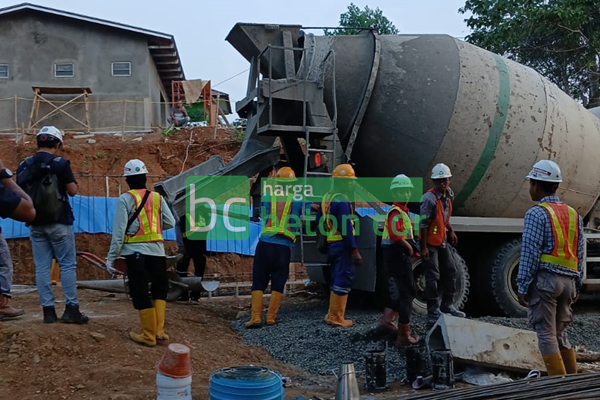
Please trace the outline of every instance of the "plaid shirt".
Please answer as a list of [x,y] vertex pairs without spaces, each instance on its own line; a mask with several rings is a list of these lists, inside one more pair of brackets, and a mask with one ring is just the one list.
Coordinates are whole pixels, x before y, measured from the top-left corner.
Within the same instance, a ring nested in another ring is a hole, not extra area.
[[[584,235],[582,218],[578,215],[579,223],[578,247],[577,251],[578,257],[578,273],[565,267],[550,263],[540,261],[541,254],[550,254],[554,246],[554,238],[552,233],[550,216],[541,206],[535,206],[527,211],[524,221],[524,228],[522,236],[522,244],[519,269],[517,278],[518,290],[519,294],[527,294],[529,286],[533,281],[537,271],[540,268],[562,275],[572,276],[577,278],[577,291],[579,292],[582,283],[583,275],[583,266],[585,257],[584,250],[585,239]],[[543,202],[552,203],[562,203],[557,196],[546,196],[537,203],[539,204]]]

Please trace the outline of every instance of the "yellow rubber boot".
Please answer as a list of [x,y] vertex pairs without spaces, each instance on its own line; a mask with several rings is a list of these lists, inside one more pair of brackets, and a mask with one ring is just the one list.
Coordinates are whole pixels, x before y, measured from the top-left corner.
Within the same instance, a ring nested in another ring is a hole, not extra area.
[[561,354],[565,368],[567,374],[576,374],[577,372],[577,367],[576,356],[574,348],[570,348],[572,349],[565,349],[561,350]]
[[245,324],[246,328],[259,328],[262,324],[262,319],[263,297],[263,291],[252,291],[251,298],[251,317],[250,321]]
[[276,322],[276,316],[280,306],[283,295],[283,293],[275,291],[272,291],[270,299],[269,306],[266,316],[266,321],[267,325],[274,325]]
[[157,327],[156,316],[156,312],[154,308],[139,310],[139,314],[142,330],[142,334],[137,334],[133,332],[130,332],[129,335],[131,339],[140,344],[151,347],[156,345],[156,331]]
[[166,309],[166,301],[162,300],[154,300],[153,302],[156,312],[156,320],[157,324],[156,337],[157,340],[168,340],[169,336],[164,332],[164,328]]
[[546,366],[547,372],[549,376],[560,375],[564,375],[567,373],[560,353],[555,353],[547,356],[543,356],[543,359]]
[[341,326],[345,328],[353,326],[353,321],[344,319],[348,295],[339,296],[332,292],[331,291],[330,301],[330,305],[328,314],[326,317],[326,322],[331,325]]

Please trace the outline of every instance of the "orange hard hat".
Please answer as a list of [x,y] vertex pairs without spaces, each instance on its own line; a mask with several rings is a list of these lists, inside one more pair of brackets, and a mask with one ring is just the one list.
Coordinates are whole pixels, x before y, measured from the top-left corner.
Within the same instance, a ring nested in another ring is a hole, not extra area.
[[282,167],[282,168],[278,170],[276,177],[279,178],[288,178],[295,179],[296,177],[295,173],[292,168],[288,167]]
[[352,178],[356,179],[356,175],[354,170],[352,166],[349,164],[339,164],[333,171],[333,177],[348,178]]

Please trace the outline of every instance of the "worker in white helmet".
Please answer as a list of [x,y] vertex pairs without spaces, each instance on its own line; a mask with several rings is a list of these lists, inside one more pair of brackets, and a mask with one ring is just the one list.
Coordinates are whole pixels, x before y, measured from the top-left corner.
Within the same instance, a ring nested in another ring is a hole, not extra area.
[[[116,273],[114,262],[119,257],[125,257],[129,282],[129,291],[134,307],[139,312],[142,334],[130,332],[129,336],[135,342],[148,346],[156,346],[156,340],[166,340],[170,338],[164,331],[166,302],[169,286],[167,274],[163,232],[175,226],[175,219],[166,202],[159,193],[146,189],[146,184],[148,171],[146,165],[138,159],[132,159],[125,164],[124,175],[130,190],[119,197],[114,219],[112,239],[106,263],[109,272]],[[150,294],[147,287],[151,283]]]
[[433,323],[438,319],[442,312],[458,317],[465,317],[465,314],[454,307],[454,297],[456,290],[456,266],[453,256],[448,248],[447,242],[456,247],[458,240],[450,223],[450,219],[452,212],[452,202],[454,194],[450,188],[451,169],[446,165],[441,163],[433,167],[431,178],[434,186],[423,195],[421,204],[420,241],[421,257],[424,263],[426,283],[425,295],[427,300],[428,320]]
[[525,216],[520,261],[517,279],[519,303],[528,308],[529,322],[537,333],[539,349],[542,355],[549,375],[560,375],[577,373],[575,352],[567,337],[566,327],[572,320],[572,304],[577,301],[582,284],[585,240],[582,219],[575,209],[562,202],[555,194],[562,180],[560,168],[555,162],[548,160],[541,160],[534,165],[527,177],[530,182],[529,195],[537,204],[528,210]]

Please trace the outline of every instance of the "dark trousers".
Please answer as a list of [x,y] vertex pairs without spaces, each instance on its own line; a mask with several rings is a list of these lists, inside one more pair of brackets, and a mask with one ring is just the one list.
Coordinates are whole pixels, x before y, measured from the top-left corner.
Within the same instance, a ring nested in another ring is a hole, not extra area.
[[403,324],[409,324],[412,311],[412,306],[416,293],[412,270],[412,262],[406,250],[397,245],[382,246],[383,257],[385,272],[388,280],[389,300],[388,307],[398,312],[398,323]]
[[[149,256],[136,253],[132,255],[125,256],[129,285],[129,292],[132,299],[133,305],[136,310],[148,309],[153,307],[152,300],[166,300],[169,288],[168,276],[166,269],[166,257]],[[151,287],[149,291],[148,287],[149,283]]]
[[425,262],[424,271],[425,269],[426,287],[425,293],[427,300],[437,299],[442,293],[442,299],[451,301],[456,291],[456,266],[452,255],[448,247],[433,246],[427,245],[430,256],[429,261]]
[[190,260],[194,260],[194,275],[198,277],[203,277],[206,266],[206,262],[207,242],[204,240],[191,240],[184,237],[182,239],[184,246],[185,252],[182,258],[177,262],[177,271],[180,276],[187,276],[187,272]]
[[271,290],[283,293],[285,289],[285,285],[289,276],[289,265],[291,257],[291,250],[288,246],[266,242],[258,241],[253,264],[253,272],[252,291],[265,291],[271,280]]
[[328,262],[330,266],[331,275],[330,288],[336,295],[341,296],[349,294],[353,285],[355,278],[355,272],[351,253],[345,247],[343,241],[333,242],[328,244]]

